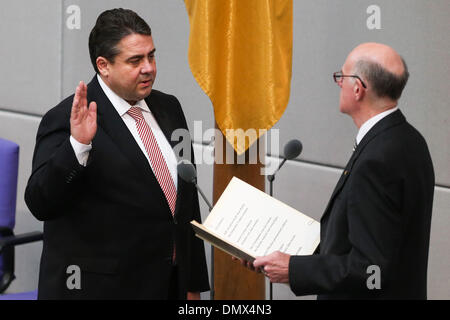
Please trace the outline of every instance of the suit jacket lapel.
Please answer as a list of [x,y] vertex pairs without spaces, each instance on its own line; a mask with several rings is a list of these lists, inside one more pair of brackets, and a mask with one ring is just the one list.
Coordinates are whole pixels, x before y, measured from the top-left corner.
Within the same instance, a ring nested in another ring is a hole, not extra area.
[[167,140],[173,149],[176,141],[172,141],[171,136],[175,128],[174,119],[174,115],[169,113],[171,110],[161,102],[156,95],[150,93],[150,96],[145,99],[148,106],[153,115],[164,134]]
[[[146,158],[130,132],[118,113],[101,88],[97,80],[97,76],[95,76],[88,86],[88,101],[96,101],[98,107],[97,111],[98,120],[97,120],[99,128],[102,128],[104,131],[118,147],[118,148],[129,160],[142,176],[148,179],[156,181],[156,179]],[[93,145],[96,143],[94,138]]]
[[398,110],[387,116],[375,124],[364,137],[360,142],[353,153],[346,166],[331,196],[327,206],[321,219],[322,220],[330,211],[335,198],[339,193],[342,189],[350,174],[354,164],[357,160],[360,155],[371,140],[375,138],[378,134],[394,126],[406,121],[405,117],[403,115],[400,110]]
[[[96,101],[98,106],[98,124],[112,140],[141,174],[152,183],[157,185],[162,195],[162,199],[166,199],[164,194],[145,156],[137,143],[118,113],[101,88],[96,75],[88,86],[88,101]],[[168,114],[170,110],[166,110],[160,101],[151,94],[146,100],[146,102],[169,143],[173,148],[176,141],[171,141],[171,135],[174,129],[173,115]],[[181,196],[185,187],[178,178],[176,210],[174,214],[177,214]],[[164,202],[170,212],[167,201]]]

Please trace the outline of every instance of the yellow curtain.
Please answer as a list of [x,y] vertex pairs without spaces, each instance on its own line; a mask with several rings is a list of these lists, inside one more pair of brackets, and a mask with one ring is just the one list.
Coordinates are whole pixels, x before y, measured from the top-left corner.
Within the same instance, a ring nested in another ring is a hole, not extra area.
[[[292,28],[293,4],[292,0],[185,0],[190,22],[190,32],[188,57],[191,70],[197,82],[211,100],[214,107],[215,119],[219,128],[238,154],[241,154],[263,134],[263,130],[268,130],[280,119],[288,103],[292,70]],[[243,135],[250,129],[258,130],[256,137],[249,134],[249,139],[243,139]],[[230,129],[236,130],[237,140],[226,133]]]

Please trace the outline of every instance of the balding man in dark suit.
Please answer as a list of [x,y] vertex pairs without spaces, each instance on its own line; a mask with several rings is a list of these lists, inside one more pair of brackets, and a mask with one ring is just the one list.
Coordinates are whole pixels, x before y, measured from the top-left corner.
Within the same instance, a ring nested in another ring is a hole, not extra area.
[[350,53],[341,70],[334,74],[334,79],[341,89],[340,100],[340,111],[349,115],[359,129],[353,154],[344,170],[321,219],[321,235],[320,252],[310,256],[292,256],[279,252],[255,259],[253,267],[266,273],[272,282],[288,283],[296,295],[319,294],[318,299],[427,299],[427,269],[434,184],[434,171],[427,145],[420,133],[407,122],[397,104],[409,76],[406,64],[399,54],[385,44],[365,43],[357,47]]

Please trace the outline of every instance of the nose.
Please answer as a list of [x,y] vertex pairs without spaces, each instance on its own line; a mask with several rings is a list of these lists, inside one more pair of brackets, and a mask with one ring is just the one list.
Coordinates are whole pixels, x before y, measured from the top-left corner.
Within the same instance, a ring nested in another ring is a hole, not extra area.
[[153,73],[155,69],[155,63],[153,59],[146,58],[148,59],[144,59],[141,70],[141,73],[145,74],[149,73]]

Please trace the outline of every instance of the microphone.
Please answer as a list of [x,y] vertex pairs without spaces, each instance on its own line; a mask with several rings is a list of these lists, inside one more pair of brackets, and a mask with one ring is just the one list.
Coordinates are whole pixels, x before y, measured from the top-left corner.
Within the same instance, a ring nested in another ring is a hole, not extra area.
[[209,202],[199,186],[198,187],[197,180],[197,174],[196,170],[194,166],[190,161],[186,160],[182,160],[178,163],[177,167],[178,175],[185,181],[189,183],[193,183],[194,184],[201,195],[203,199],[208,206],[210,212],[212,210],[212,206]]
[[195,168],[190,161],[186,160],[182,160],[178,163],[177,167],[178,173],[183,180],[189,183],[196,183],[197,177],[196,170]]
[[284,157],[289,160],[291,160],[299,156],[302,151],[303,147],[301,142],[299,140],[295,139],[293,139],[286,144],[284,148]]
[[[283,160],[278,167],[275,172],[267,177],[270,186],[270,190],[269,192],[270,196],[273,196],[273,182],[275,178],[275,174],[277,173],[287,160],[291,160],[299,156],[302,151],[303,147],[301,142],[296,139],[292,139],[294,140],[291,140],[285,145],[284,149]],[[272,283],[270,283],[269,298],[271,300],[273,300],[273,288]]]
[[273,181],[275,177],[276,172],[277,173],[287,160],[291,160],[297,157],[301,154],[303,148],[302,144],[299,140],[295,139],[291,140],[285,145],[283,155],[283,160],[273,174],[268,176],[269,181]]
[[[197,174],[196,170],[194,166],[190,161],[186,160],[181,160],[177,166],[178,175],[185,181],[189,183],[193,183],[196,187],[198,191],[207,205],[210,211],[212,210],[212,206],[209,202],[206,197],[197,183]],[[210,299],[214,301],[215,292],[214,287],[215,289],[214,282],[214,248],[211,244],[210,267],[211,265],[210,285],[211,283],[210,295]]]

